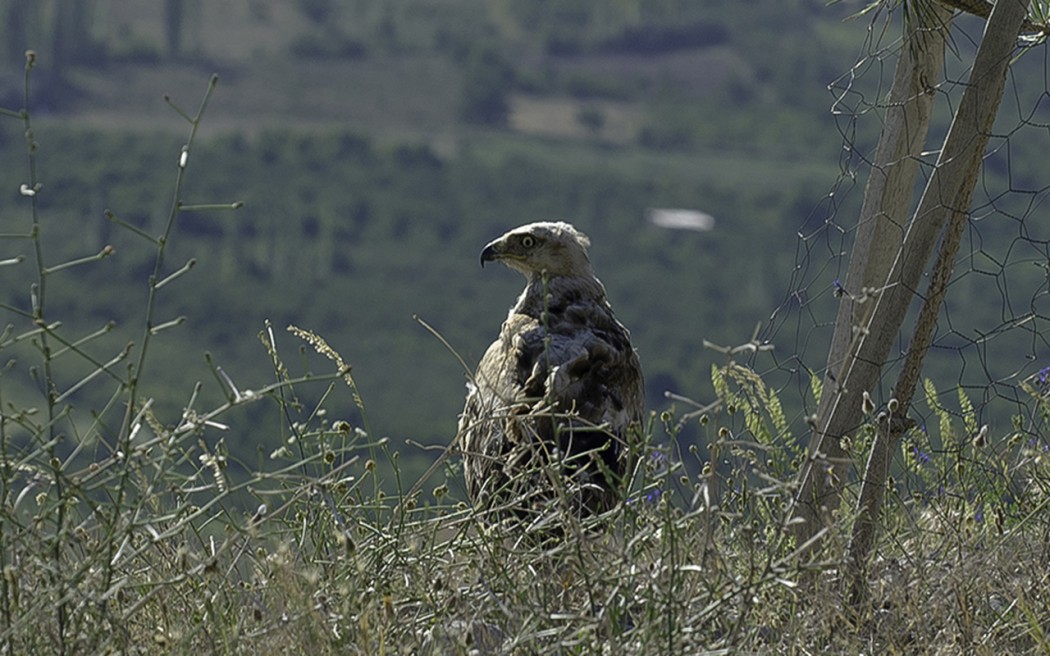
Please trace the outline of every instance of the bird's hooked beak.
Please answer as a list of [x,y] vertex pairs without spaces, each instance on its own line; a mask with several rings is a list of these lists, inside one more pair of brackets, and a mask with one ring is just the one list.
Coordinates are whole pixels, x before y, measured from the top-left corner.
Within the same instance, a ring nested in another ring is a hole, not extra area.
[[489,243],[485,246],[480,255],[480,263],[483,269],[486,262],[496,261],[501,253],[498,247],[499,242],[498,240]]

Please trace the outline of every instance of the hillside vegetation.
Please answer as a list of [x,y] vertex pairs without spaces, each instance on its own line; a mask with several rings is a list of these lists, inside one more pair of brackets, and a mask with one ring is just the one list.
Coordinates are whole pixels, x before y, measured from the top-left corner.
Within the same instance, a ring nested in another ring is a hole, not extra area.
[[[168,263],[173,267],[194,256],[193,284],[172,289],[162,310],[187,322],[157,342],[164,376],[151,391],[164,415],[177,413],[196,380],[213,380],[202,357],[205,350],[242,386],[258,385],[268,374],[267,357],[255,338],[267,318],[278,327],[293,321],[323,333],[352,363],[379,434],[431,443],[449,441],[461,404],[465,374],[453,356],[412,319],[416,314],[436,328],[469,364],[478,360],[521,285],[512,273],[478,270],[475,256],[485,242],[510,227],[537,219],[568,219],[592,236],[594,262],[644,359],[652,406],[660,408],[664,390],[703,396],[711,361],[701,342],[745,340],[783,296],[797,232],[837,174],[834,152],[838,145],[824,86],[848,59],[835,62],[813,39],[822,34],[833,47],[863,26],[839,24],[843,12],[811,3],[771,3],[759,24],[730,2],[717,11],[672,6],[605,13],[598,3],[524,10],[516,3],[361,3],[354,11],[331,4],[254,3],[252,12],[186,3],[181,47],[169,53],[162,15],[119,2],[86,3],[103,22],[87,33],[97,57],[58,69],[42,46],[30,101],[41,108],[37,141],[47,242],[58,259],[113,245],[116,255],[69,278],[51,302],[84,331],[109,318],[117,321],[107,346],[134,339],[123,329],[137,316],[145,254],[140,238],[104,218],[105,210],[153,235],[171,203],[165,191],[180,121],[161,98],[191,106],[211,68],[221,76],[193,157],[208,173],[186,179],[185,200],[236,199],[246,206],[234,215],[182,215]],[[645,210],[655,207],[695,208],[716,216],[717,229],[703,234],[669,232],[645,223]],[[262,433],[250,429],[227,438],[235,454],[276,446]],[[13,270],[4,285],[5,303],[25,308],[29,282]],[[3,188],[17,189],[25,174],[15,166],[1,172]],[[0,210],[17,222],[22,199],[8,193]],[[0,135],[9,151],[21,141],[18,125],[8,124]],[[760,46],[759,28],[779,44],[777,57]],[[13,62],[7,98],[18,99]],[[348,399],[339,411],[356,418]]]
[[[881,14],[849,20],[852,3],[770,2],[757,11],[729,2],[698,7],[691,3],[551,3],[412,2],[195,4],[173,2],[171,15],[133,3],[80,0],[86,57],[70,62],[39,47],[29,104],[38,112],[36,141],[44,240],[57,262],[113,246],[114,256],[66,276],[49,301],[72,329],[87,331],[114,320],[99,348],[115,349],[133,340],[150,249],[120,221],[155,236],[172,202],[165,189],[182,122],[164,98],[188,112],[211,70],[221,73],[192,157],[208,173],[186,178],[182,202],[237,200],[244,209],[217,216],[205,212],[180,215],[166,270],[195,259],[189,285],[169,288],[160,312],[186,321],[154,344],[160,375],[149,390],[161,418],[177,417],[196,381],[204,381],[203,398],[223,398],[211,369],[218,365],[241,387],[261,386],[272,374],[257,335],[266,323],[304,325],[326,336],[354,367],[376,434],[392,438],[414,473],[433,458],[410,444],[446,444],[454,432],[466,371],[414,317],[434,327],[470,368],[491,340],[522,283],[514,273],[477,268],[477,250],[509,227],[539,219],[569,219],[592,237],[595,266],[643,358],[650,408],[670,408],[664,392],[709,399],[708,371],[723,358],[703,342],[728,345],[747,341],[759,325],[774,347],[772,361],[759,363],[775,386],[808,385],[806,371],[822,366],[837,281],[843,274],[865,155],[879,128],[874,102],[887,76],[879,49],[900,27]],[[988,403],[1004,393],[995,382],[1038,364],[1039,353],[1012,339],[972,340],[1018,322],[1017,303],[1038,293],[1041,278],[1026,249],[1014,248],[1011,220],[974,221],[969,258],[949,300],[950,315],[971,320],[942,333],[927,367],[945,389],[956,383],[974,388],[984,419],[1005,432],[1017,411],[1016,393],[1004,407]],[[996,212],[1024,219],[1041,194],[1039,146],[1018,130],[1040,130],[1040,85],[1017,84],[987,162],[979,218]],[[241,458],[279,445],[258,423],[271,407],[254,407],[225,442]],[[646,222],[648,208],[694,208],[716,217],[710,232],[671,231]],[[49,45],[64,15],[42,2],[19,31],[8,25],[9,60],[17,39]],[[960,20],[944,93],[951,98],[982,24]],[[3,303],[28,308],[32,271],[16,267],[4,271]],[[16,232],[24,230],[24,199],[11,191],[0,198],[0,211]],[[0,126],[0,144],[13,156],[24,137],[14,122]],[[17,62],[11,61],[1,97],[21,105]],[[10,165],[0,172],[1,188],[17,191],[26,173]],[[784,399],[795,423],[812,410],[805,394]],[[355,423],[362,418],[348,397],[332,409]],[[108,393],[87,386],[76,395],[90,405]],[[10,382],[14,397],[32,398],[22,376]],[[934,131],[946,129],[949,103],[940,103]],[[1038,66],[1029,56],[1017,65],[1020,81]],[[1025,244],[1037,247],[1039,229],[1027,222]],[[1001,280],[1010,268],[1008,297]]]

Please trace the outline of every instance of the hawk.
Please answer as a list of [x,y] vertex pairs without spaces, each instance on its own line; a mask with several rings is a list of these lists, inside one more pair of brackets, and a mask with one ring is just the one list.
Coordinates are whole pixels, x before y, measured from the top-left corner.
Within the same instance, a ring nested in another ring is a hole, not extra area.
[[641,431],[644,408],[643,374],[627,329],[615,318],[603,286],[594,273],[587,254],[589,238],[565,222],[537,222],[514,229],[483,247],[480,264],[496,261],[524,274],[527,284],[504,321],[499,336],[485,352],[470,383],[458,431],[468,495],[477,506],[534,518],[555,500],[566,500],[577,513],[602,513],[620,501],[625,476],[633,472],[633,456]]

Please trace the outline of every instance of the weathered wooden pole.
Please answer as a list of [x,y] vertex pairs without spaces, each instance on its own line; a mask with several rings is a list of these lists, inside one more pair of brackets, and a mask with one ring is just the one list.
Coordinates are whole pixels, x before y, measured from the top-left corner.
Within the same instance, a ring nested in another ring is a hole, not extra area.
[[883,354],[872,356],[872,337],[860,330],[869,324],[875,303],[892,280],[891,271],[900,254],[916,182],[920,159],[932,114],[936,86],[941,78],[946,40],[952,12],[932,1],[927,9],[915,12],[906,34],[887,103],[884,127],[879,141],[865,193],[826,366],[822,398],[813,427],[807,458],[800,474],[795,531],[799,545],[809,540],[827,523],[826,511],[838,508],[841,483],[845,480],[849,462],[839,440],[860,425],[862,393],[873,388],[897,327],[888,330],[878,345]]
[[[866,592],[866,573],[877,527],[890,460],[907,425],[900,419],[906,415],[919,380],[924,357],[932,341],[937,319],[952,273],[961,238],[968,220],[972,196],[987,143],[1003,94],[1008,67],[1016,45],[1017,34],[1027,14],[1027,3],[1020,0],[999,0],[992,10],[974,62],[969,81],[940,153],[936,167],[928,182],[913,221],[939,227],[946,224],[939,252],[909,346],[905,362],[894,385],[890,410],[880,422],[865,471],[847,558],[850,596],[855,603],[863,599]],[[912,289],[926,263],[909,250],[910,231],[905,244],[904,266],[916,267],[917,271],[906,269],[903,277]]]

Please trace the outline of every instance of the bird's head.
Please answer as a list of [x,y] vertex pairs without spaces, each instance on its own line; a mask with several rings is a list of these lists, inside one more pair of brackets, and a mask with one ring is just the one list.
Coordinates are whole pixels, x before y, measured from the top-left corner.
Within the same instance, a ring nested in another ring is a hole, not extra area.
[[485,246],[481,253],[481,265],[491,261],[497,261],[528,276],[545,273],[552,276],[593,276],[586,250],[590,243],[588,237],[566,222],[538,222],[515,228]]

